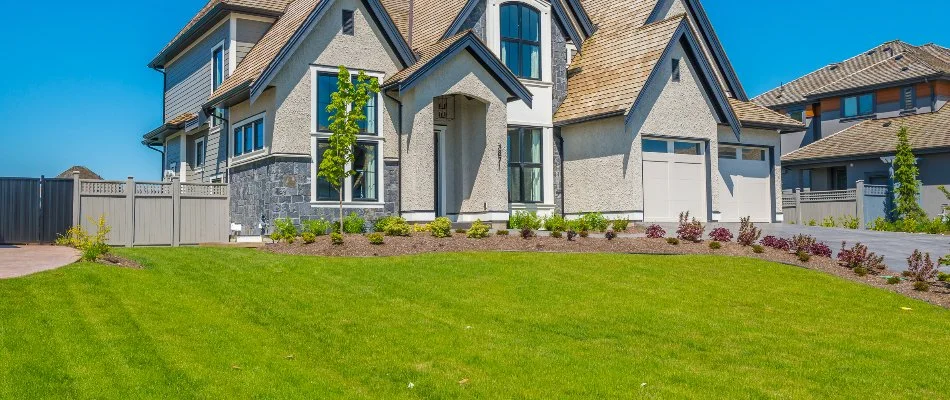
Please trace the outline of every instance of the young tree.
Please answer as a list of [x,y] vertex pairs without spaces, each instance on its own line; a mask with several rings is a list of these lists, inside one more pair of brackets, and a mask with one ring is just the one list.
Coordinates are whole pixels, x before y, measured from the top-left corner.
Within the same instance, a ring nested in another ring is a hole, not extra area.
[[354,81],[346,67],[340,66],[338,76],[338,90],[331,94],[331,102],[326,109],[330,113],[329,122],[330,135],[327,149],[323,154],[317,175],[327,180],[339,193],[340,232],[343,233],[343,186],[346,178],[355,173],[347,168],[353,160],[354,156],[353,150],[357,140],[357,135],[360,131],[359,122],[366,119],[365,108],[371,97],[379,92],[379,82],[374,78],[368,76],[361,70]]
[[919,193],[919,169],[916,164],[916,159],[913,153],[909,142],[908,133],[908,127],[902,126],[897,133],[898,141],[894,163],[894,179],[897,186],[895,189],[896,199],[896,208],[895,213],[898,218],[919,218],[925,215],[917,200]]

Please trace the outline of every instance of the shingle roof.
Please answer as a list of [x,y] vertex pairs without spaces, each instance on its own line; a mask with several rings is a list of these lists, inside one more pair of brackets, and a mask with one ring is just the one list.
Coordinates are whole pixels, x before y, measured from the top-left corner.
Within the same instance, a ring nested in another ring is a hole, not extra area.
[[303,23],[321,0],[294,0],[287,8],[285,13],[247,54],[243,60],[236,68],[233,74],[226,78],[218,88],[211,94],[211,99],[216,99],[241,85],[258,79],[263,71],[277,55]]
[[153,63],[157,62],[172,47],[178,45],[180,41],[186,37],[191,29],[195,27],[202,19],[208,16],[216,9],[223,7],[240,10],[254,10],[261,11],[268,14],[279,15],[287,7],[291,0],[209,0],[196,14],[154,58]]
[[382,5],[390,16],[399,32],[403,35],[404,39],[408,40],[409,5],[409,0],[381,0]]
[[64,171],[57,176],[57,178],[73,178],[73,172],[75,171],[79,173],[79,179],[94,180],[102,180],[103,178],[99,175],[84,166],[77,165],[69,168]]
[[172,125],[176,125],[184,123],[190,121],[196,117],[196,115],[192,113],[184,113],[170,120],[165,124]]
[[[623,114],[632,106],[660,58],[672,39],[673,35],[686,19],[681,15],[663,21],[636,28],[622,24],[606,24],[599,27],[598,31],[585,42],[582,52],[572,62],[569,73],[568,86],[568,94],[554,116],[555,123],[567,123],[581,119],[599,116]],[[609,18],[601,16],[597,18]]]
[[950,74],[950,50],[936,45],[930,44],[918,47],[897,40],[884,43],[847,60],[824,67],[763,94],[753,99],[756,103],[769,107],[774,107],[804,102],[809,98],[828,95],[847,91],[929,77]]
[[950,151],[950,107],[946,106],[934,113],[919,114],[910,116],[873,120],[867,120],[787,154],[781,158],[783,162],[797,163],[864,156],[872,156],[892,154],[896,151],[897,139],[896,134],[900,127],[905,126],[909,129],[908,136],[912,149],[919,150],[946,148]]
[[383,86],[388,86],[399,82],[415,73],[430,62],[436,57],[471,32],[467,30],[452,37],[421,48],[417,50],[417,62],[414,64],[398,72],[387,79]]
[[750,127],[775,128],[775,129],[797,131],[806,129],[803,124],[785,115],[751,102],[744,102],[730,97],[729,102],[743,126]]
[[412,49],[418,49],[438,42],[446,32],[455,19],[461,12],[468,0],[415,0],[413,7],[413,17],[411,43]]

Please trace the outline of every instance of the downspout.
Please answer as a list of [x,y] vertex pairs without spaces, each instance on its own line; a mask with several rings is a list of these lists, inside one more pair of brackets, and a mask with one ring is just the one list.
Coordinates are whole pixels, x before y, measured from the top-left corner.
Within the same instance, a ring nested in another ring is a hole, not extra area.
[[565,193],[564,182],[564,162],[565,158],[564,149],[564,141],[563,136],[560,128],[556,128],[557,138],[559,148],[559,152],[561,160],[559,164],[560,174],[560,188],[562,192],[560,198],[560,203],[561,215],[563,218],[566,214],[564,206]]
[[[385,95],[397,103],[398,107],[399,117],[398,115],[397,138],[398,164],[397,168],[398,174],[397,205],[396,214],[401,216],[401,210],[403,207],[402,199],[403,181],[402,158],[403,153],[402,148],[403,113],[403,103],[398,99],[392,96],[387,91]],[[412,4],[412,0],[410,0],[410,5]]]

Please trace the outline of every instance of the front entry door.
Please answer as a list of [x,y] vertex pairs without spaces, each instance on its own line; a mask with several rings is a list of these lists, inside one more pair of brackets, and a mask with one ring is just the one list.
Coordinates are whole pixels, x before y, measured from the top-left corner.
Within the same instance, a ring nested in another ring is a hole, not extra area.
[[435,211],[436,217],[440,217],[445,216],[445,203],[444,192],[445,178],[443,169],[445,136],[446,126],[435,126],[434,131],[434,144],[433,148],[434,158],[434,187]]

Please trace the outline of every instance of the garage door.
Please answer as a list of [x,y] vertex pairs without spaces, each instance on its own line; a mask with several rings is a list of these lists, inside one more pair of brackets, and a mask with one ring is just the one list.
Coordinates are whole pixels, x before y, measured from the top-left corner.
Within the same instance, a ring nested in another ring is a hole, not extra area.
[[772,215],[771,208],[772,204],[771,171],[767,149],[754,147],[728,146],[720,145],[718,157],[720,174],[725,184],[725,191],[721,194],[722,205],[721,209],[723,222],[738,222],[740,218],[748,216],[755,222],[772,222]]
[[706,220],[707,214],[705,145],[701,142],[655,139],[643,139],[644,209],[644,217],[646,221],[655,222],[677,221],[679,213],[689,211],[690,215],[702,221]]

